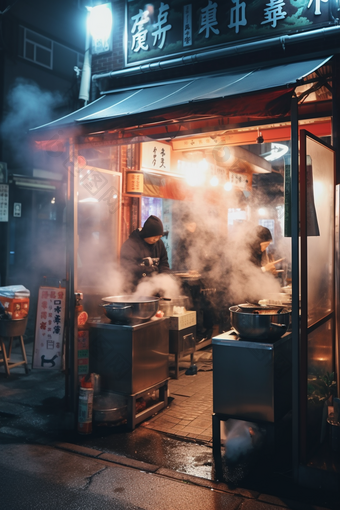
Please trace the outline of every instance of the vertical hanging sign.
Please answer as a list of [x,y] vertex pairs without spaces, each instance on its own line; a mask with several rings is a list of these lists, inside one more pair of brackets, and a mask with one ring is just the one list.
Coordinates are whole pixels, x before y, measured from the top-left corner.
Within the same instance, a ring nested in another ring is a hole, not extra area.
[[62,354],[64,326],[65,306],[66,289],[53,287],[40,287],[38,297],[34,347],[33,368],[46,368],[62,369]]
[[8,222],[8,218],[9,198],[9,185],[5,184],[0,184],[0,222]]

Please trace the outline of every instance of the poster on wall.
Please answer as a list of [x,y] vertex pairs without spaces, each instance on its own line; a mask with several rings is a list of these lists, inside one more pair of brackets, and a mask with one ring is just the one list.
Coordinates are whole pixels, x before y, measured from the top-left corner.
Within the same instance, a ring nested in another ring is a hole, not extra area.
[[62,369],[62,353],[64,328],[65,308],[66,289],[55,287],[40,287],[38,295],[37,311],[34,346],[33,363],[33,368],[54,369]]

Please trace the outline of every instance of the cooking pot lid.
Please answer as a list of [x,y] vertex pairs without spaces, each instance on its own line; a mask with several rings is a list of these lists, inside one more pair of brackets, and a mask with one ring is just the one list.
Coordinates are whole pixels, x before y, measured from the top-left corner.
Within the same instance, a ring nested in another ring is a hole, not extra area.
[[102,300],[106,303],[129,303],[133,304],[134,303],[136,304],[152,302],[158,302],[159,298],[158,297],[150,296],[140,296],[136,297],[132,295],[122,295],[120,296],[111,296],[102,298]]
[[237,305],[240,309],[251,310],[262,308],[262,306],[258,304],[246,303],[242,303],[244,304],[239,304]]
[[279,312],[287,313],[289,310],[283,305],[264,305],[249,303],[242,303],[244,304],[235,305],[237,306],[239,310],[238,311],[252,312],[261,311],[265,311],[269,312],[271,311],[274,313],[281,313]]

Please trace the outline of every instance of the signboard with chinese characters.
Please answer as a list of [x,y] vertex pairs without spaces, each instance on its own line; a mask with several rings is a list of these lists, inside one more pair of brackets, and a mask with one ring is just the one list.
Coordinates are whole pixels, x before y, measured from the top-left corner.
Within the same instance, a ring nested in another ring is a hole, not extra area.
[[126,172],[126,193],[134,195],[139,195],[143,194],[144,182],[144,176],[142,172],[137,172],[130,171]]
[[126,65],[148,60],[161,59],[166,56],[188,53],[216,46],[244,42],[251,39],[267,39],[285,34],[295,33],[336,24],[338,17],[336,10],[336,3],[331,0],[266,0],[262,2],[255,0],[246,1],[236,0],[197,0],[193,1],[181,0],[175,2],[157,1],[148,4],[143,0],[127,0],[127,23]]
[[251,175],[232,172],[230,170],[229,175],[229,179],[231,184],[243,190],[247,190],[251,185]]
[[145,169],[152,169],[165,172],[170,172],[171,152],[171,147],[166,144],[158,142],[146,142],[141,144],[141,167]]
[[62,369],[62,355],[64,326],[65,306],[66,289],[54,287],[40,287],[38,297],[34,347],[33,362],[33,368],[42,368],[46,369],[51,368],[58,369]]
[[8,222],[8,218],[9,198],[9,186],[6,184],[0,184],[0,222]]

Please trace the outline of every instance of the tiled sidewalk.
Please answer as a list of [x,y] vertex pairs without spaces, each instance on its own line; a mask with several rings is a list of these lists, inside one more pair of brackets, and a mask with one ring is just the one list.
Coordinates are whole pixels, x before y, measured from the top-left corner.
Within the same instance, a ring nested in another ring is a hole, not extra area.
[[[175,436],[189,438],[204,442],[211,442],[212,440],[212,377],[212,356],[211,352],[205,352],[201,351],[195,354],[194,362],[198,367],[197,375],[185,375],[185,369],[181,374],[179,379],[170,379],[169,383],[170,399],[171,401],[168,407],[149,420],[141,424],[141,426]],[[191,365],[189,356],[180,361],[181,367],[187,368]]]

